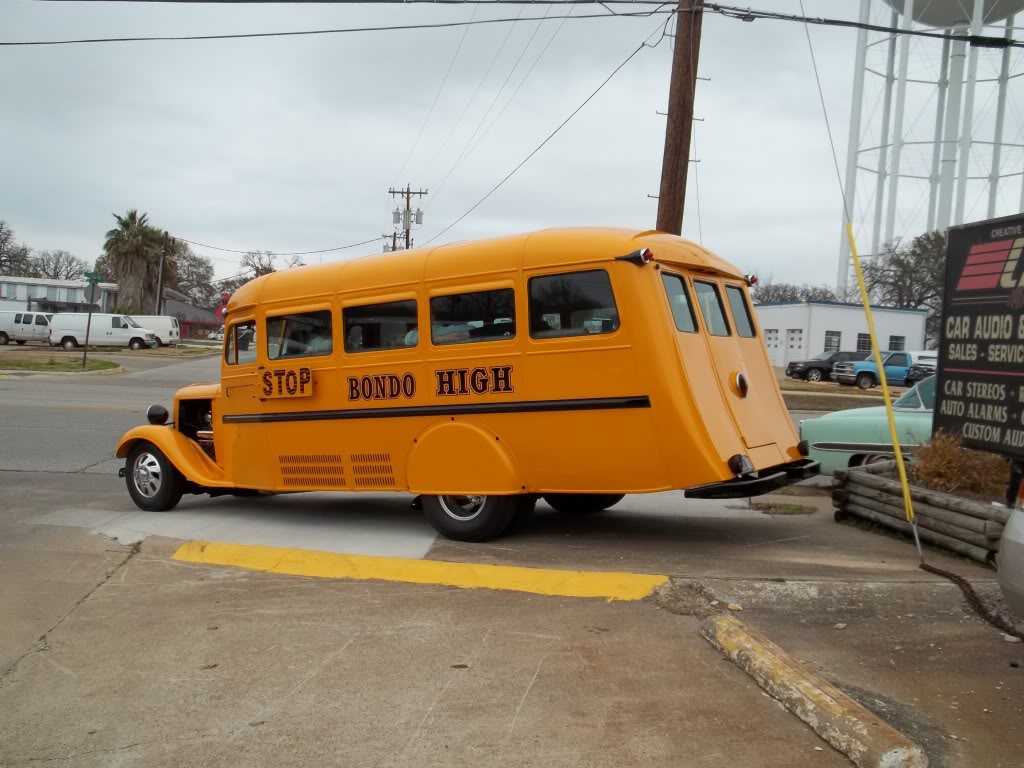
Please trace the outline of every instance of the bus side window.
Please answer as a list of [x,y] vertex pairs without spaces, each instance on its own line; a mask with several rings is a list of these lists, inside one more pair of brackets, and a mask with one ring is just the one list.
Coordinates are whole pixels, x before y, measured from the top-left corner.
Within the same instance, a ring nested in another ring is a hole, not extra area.
[[742,289],[737,286],[727,285],[726,292],[735,325],[739,336],[743,337],[752,338],[756,336],[754,326],[746,300]]
[[605,270],[586,271],[534,277],[529,280],[529,299],[530,335],[534,338],[547,338],[612,333],[619,328],[620,322],[609,277]]
[[289,358],[330,355],[333,350],[331,320],[331,312],[327,310],[271,317],[266,320],[267,334],[267,353],[270,360]]
[[253,363],[256,359],[255,330],[255,321],[250,321],[230,326],[225,338],[225,360],[228,365]]
[[662,278],[669,302],[676,328],[680,331],[692,333],[697,333],[696,320],[685,282],[681,276],[669,273],[663,273]]
[[729,336],[730,332],[717,284],[694,280],[694,287],[699,306],[709,333],[714,336]]
[[430,299],[431,330],[431,341],[436,345],[502,340],[516,337],[515,321],[514,290],[510,288],[434,297]]
[[345,351],[351,353],[367,351],[416,347],[418,342],[417,315],[417,304],[414,299],[387,303],[343,308],[342,314],[345,344]]

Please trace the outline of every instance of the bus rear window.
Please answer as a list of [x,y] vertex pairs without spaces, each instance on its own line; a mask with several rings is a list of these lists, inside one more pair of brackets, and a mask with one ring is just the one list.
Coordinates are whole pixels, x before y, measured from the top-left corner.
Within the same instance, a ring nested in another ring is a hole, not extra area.
[[699,281],[694,281],[694,288],[699,306],[709,333],[714,336],[729,336],[730,332],[718,288],[715,284]]
[[347,307],[342,310],[346,353],[414,347],[417,345],[417,311],[415,299],[355,307]]
[[727,285],[726,292],[735,325],[739,336],[750,338],[756,336],[753,323],[747,303],[741,288]]
[[676,328],[680,331],[695,333],[697,330],[695,317],[686,286],[685,282],[681,276],[663,272],[662,278],[669,302]]
[[530,334],[532,338],[545,338],[610,333],[619,328],[619,318],[608,274],[603,270],[588,271],[536,277],[529,280]]
[[430,300],[432,342],[436,345],[502,340],[515,337],[515,322],[514,289],[508,288],[435,297]]

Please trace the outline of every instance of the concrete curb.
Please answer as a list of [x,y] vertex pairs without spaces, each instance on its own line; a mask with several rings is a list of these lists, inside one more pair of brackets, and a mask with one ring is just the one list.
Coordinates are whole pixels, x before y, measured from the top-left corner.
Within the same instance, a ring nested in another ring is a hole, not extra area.
[[833,747],[847,756],[858,768],[928,768],[928,758],[920,747],[828,682],[801,666],[797,661],[778,646],[729,615],[720,615],[709,619],[701,625],[701,634],[730,659],[757,681],[761,687],[812,728]]
[[125,372],[125,368],[119,365],[114,368],[81,372],[69,371],[46,371],[15,369],[0,369],[0,375],[5,375],[14,377],[35,376],[81,377],[84,376],[99,376],[119,374]]

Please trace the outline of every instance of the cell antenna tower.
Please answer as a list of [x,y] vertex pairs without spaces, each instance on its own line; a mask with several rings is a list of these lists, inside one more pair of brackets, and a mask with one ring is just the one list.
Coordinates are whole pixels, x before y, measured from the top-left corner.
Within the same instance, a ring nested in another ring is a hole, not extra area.
[[[948,37],[952,34],[1013,36],[1015,15],[1024,9],[1024,0],[859,0],[859,22],[906,30],[921,29],[945,31],[946,39],[940,40],[859,29],[857,34],[845,183],[844,187],[849,216],[862,237],[868,257],[875,255],[894,238],[947,228],[969,219],[1016,213],[1024,209],[1024,121],[1024,92],[1015,82],[1024,72],[1011,73],[1011,65],[1020,64],[1020,52],[1010,48],[984,49]],[[843,214],[837,279],[837,295],[846,295],[850,276],[850,253]],[[1011,195],[1000,182],[1010,177],[1021,177]],[[1011,140],[1006,142],[1007,102],[1012,108]],[[857,196],[859,179],[873,182]],[[987,209],[981,205],[987,191]]]

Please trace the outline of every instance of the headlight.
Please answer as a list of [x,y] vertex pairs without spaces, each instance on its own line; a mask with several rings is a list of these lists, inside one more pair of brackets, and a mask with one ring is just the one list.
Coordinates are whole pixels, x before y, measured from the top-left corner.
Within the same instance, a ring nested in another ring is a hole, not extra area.
[[145,334],[145,338],[149,339],[153,339],[155,338],[155,334],[151,333],[147,333],[149,334]]
[[794,363],[793,366],[794,369],[800,369],[805,367],[803,363]]

